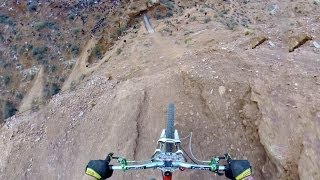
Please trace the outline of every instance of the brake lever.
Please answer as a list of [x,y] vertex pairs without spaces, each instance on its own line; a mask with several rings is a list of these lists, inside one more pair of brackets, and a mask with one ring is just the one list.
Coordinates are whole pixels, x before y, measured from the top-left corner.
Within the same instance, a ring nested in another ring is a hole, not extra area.
[[109,162],[112,160],[110,159],[114,159],[113,156],[114,152],[113,154],[112,152],[108,154],[105,160]]
[[224,154],[225,158],[229,165],[230,161],[231,159],[232,161],[232,159],[229,153],[225,153],[227,154]]
[[216,172],[217,175],[222,176],[224,175],[224,173]]

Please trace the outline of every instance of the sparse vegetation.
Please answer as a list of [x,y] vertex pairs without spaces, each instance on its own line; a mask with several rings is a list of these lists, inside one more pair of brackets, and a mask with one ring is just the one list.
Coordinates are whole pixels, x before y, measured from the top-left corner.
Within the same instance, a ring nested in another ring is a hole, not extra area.
[[190,44],[192,40],[189,36],[188,39],[187,37],[184,41],[185,44]]
[[32,81],[34,79],[35,75],[36,74],[30,73],[28,73],[27,78],[28,81]]
[[92,55],[97,58],[101,58],[102,55],[101,48],[99,45],[97,45],[93,48],[92,53]]
[[70,51],[74,57],[78,56],[80,52],[80,48],[76,45],[72,44],[70,47]]
[[116,52],[118,56],[119,55],[120,55],[122,51],[121,47],[120,49],[119,47]]
[[31,110],[34,112],[38,111],[40,107],[40,103],[39,103],[38,99],[33,99],[31,105]]
[[59,29],[57,25],[55,23],[51,22],[47,22],[39,21],[40,22],[35,22],[34,24],[34,28],[38,31],[40,31],[45,28],[47,28],[57,30]]
[[117,27],[116,33],[118,37],[122,35],[123,35],[126,30],[126,27],[119,27],[118,29]]
[[171,11],[174,10],[174,1],[172,0],[160,0],[159,2],[163,4],[167,7],[167,9]]
[[167,11],[166,16],[167,17],[172,17],[173,16],[173,12],[169,11]]
[[234,29],[238,24],[235,20],[234,18],[230,18],[226,20],[225,25],[229,28],[227,29],[233,30],[234,30]]
[[173,31],[172,30],[171,31],[169,27],[165,27],[160,31],[161,35],[164,35],[162,36],[167,35],[172,36]]
[[13,102],[9,101],[6,101],[4,105],[3,110],[4,119],[8,118],[14,115],[17,111],[17,110]]
[[34,28],[38,31],[39,31],[45,28],[46,26],[45,22],[37,22],[34,24]]
[[54,95],[60,92],[61,89],[59,88],[58,84],[54,83],[50,83],[46,84],[43,90],[44,94],[45,97],[49,98]]
[[184,34],[185,36],[195,32],[191,31],[186,31]]
[[22,100],[24,96],[23,95],[20,91],[16,91],[15,93],[15,97],[20,100]]
[[73,12],[69,12],[67,18],[69,19],[67,20],[73,21],[75,19],[76,13],[72,11]]
[[27,5],[27,10],[28,8],[29,12],[33,12],[37,11],[37,8],[38,6],[36,2],[28,2]]
[[0,14],[0,24],[4,24],[12,26],[15,24],[12,19],[8,16],[3,14]]
[[46,47],[36,47],[32,49],[32,56],[40,63],[42,64],[46,61],[44,61],[45,55],[48,50],[48,48]]
[[5,38],[4,38],[3,34],[0,33],[0,42],[4,42]]
[[208,17],[204,19],[204,23],[207,23],[211,21],[211,19],[212,18]]
[[11,79],[9,75],[8,74],[4,74],[6,75],[3,75],[3,83],[5,86],[9,85],[9,84],[11,81]]
[[191,21],[196,21],[197,17],[196,19],[196,16],[192,16],[191,19]]
[[55,65],[49,65],[48,69],[50,73],[54,73],[57,69],[57,66]]
[[158,20],[162,18],[161,12],[157,11],[155,13],[155,18]]
[[80,31],[81,30],[77,27],[73,27],[71,30],[72,33],[74,34],[78,34]]
[[23,53],[31,51],[33,49],[33,45],[29,44],[24,44],[18,51],[18,52],[21,56]]

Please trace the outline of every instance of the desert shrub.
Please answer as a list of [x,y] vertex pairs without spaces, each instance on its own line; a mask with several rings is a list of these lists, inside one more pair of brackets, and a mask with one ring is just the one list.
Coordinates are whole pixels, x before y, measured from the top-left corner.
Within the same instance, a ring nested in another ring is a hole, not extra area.
[[186,36],[187,35],[189,35],[195,32],[191,31],[187,31],[183,34]]
[[93,48],[92,53],[96,58],[101,58],[102,54],[101,51],[101,47],[97,45]]
[[234,30],[234,29],[238,24],[235,20],[234,18],[229,18],[225,21],[225,25],[229,28],[227,29],[233,30]]
[[4,35],[0,33],[0,42],[4,42],[5,40],[4,36],[2,36]]
[[77,27],[73,27],[71,30],[72,33],[74,34],[78,34],[80,31],[81,30]]
[[[90,6],[91,6],[97,3],[99,1],[95,0],[84,0],[84,4],[85,3]],[[80,2],[81,2],[81,1],[80,0]]]
[[5,86],[9,85],[9,84],[11,81],[11,79],[9,75],[8,74],[4,74],[6,75],[3,75],[2,79],[3,77],[3,83]]
[[71,52],[73,56],[78,56],[80,52],[80,48],[76,45],[73,45],[73,43],[70,47],[70,52]]
[[88,18],[88,15],[84,14],[80,14],[80,19],[82,20],[83,24],[86,23],[86,19]]
[[39,31],[45,28],[46,26],[45,22],[35,22],[34,27],[37,31]]
[[33,12],[37,11],[37,5],[38,7],[37,3],[33,2],[28,2],[27,5],[27,10],[28,8],[29,12]]
[[65,82],[65,78],[64,77],[60,77],[59,80],[61,83]]
[[15,93],[15,97],[19,99],[20,100],[22,100],[24,96],[23,95],[20,91],[16,91]]
[[50,90],[50,95],[52,96],[60,92],[60,90],[61,90],[57,84],[53,83],[52,85],[51,83]]
[[169,27],[166,27],[164,28],[160,31],[161,35],[167,35],[171,36],[173,32],[172,29],[171,31]]
[[0,14],[0,23],[2,24],[6,24],[12,26],[15,24],[12,19],[8,16],[3,14]]
[[25,44],[22,46],[21,47],[18,51],[19,54],[21,55],[25,52],[31,51],[33,49],[33,45],[29,44]]
[[45,23],[47,28],[55,30],[59,30],[59,27],[53,22],[47,22]]
[[191,19],[191,21],[196,21],[197,17],[196,19],[196,16],[192,16]]
[[0,60],[0,67],[4,67],[6,63],[5,60],[1,59]]
[[59,88],[58,84],[54,83],[50,83],[46,84],[43,90],[44,94],[45,97],[49,98],[54,95],[60,92],[61,89]]
[[28,81],[32,81],[34,79],[35,75],[36,74],[30,73],[28,73],[27,78]]
[[16,109],[14,104],[10,101],[6,101],[3,108],[3,113],[4,119],[8,118],[14,115],[18,110]]
[[38,111],[40,108],[40,101],[39,103],[38,99],[33,99],[31,105],[31,110],[34,112]]
[[208,17],[204,19],[204,23],[207,23],[211,21],[211,19],[212,18]]
[[169,11],[167,11],[166,16],[167,17],[172,17],[173,16],[173,12]]
[[48,50],[48,48],[46,47],[36,47],[32,49],[32,55],[39,63],[43,64],[45,62],[44,59],[46,55],[46,53]]
[[166,14],[162,15],[161,12],[157,11],[156,13],[155,11],[155,18],[159,20],[160,19],[167,17],[172,17],[173,15],[173,10],[175,9],[174,2],[173,0],[160,0],[159,2],[164,5],[165,5],[165,6],[167,10]]
[[38,31],[43,30],[41,29],[47,28],[57,30],[59,29],[57,25],[55,23],[51,22],[47,22],[39,21],[40,22],[35,22],[34,24],[34,28]]
[[75,19],[76,13],[71,11],[72,12],[69,12],[67,16],[68,20],[73,21]]
[[56,71],[57,70],[57,66],[55,65],[49,65],[48,70],[50,70],[48,71],[52,73]]
[[165,5],[169,10],[173,10],[174,8],[174,0],[160,0],[159,2]]
[[118,48],[116,52],[118,56],[120,53],[121,55],[122,49],[121,48]]
[[162,18],[161,12],[157,11],[155,13],[155,18],[158,20]]
[[185,39],[184,42],[186,44],[190,44],[192,42],[192,38],[189,37]]
[[117,27],[116,33],[118,37],[122,35],[123,35],[126,30],[126,27],[119,27],[118,29]]

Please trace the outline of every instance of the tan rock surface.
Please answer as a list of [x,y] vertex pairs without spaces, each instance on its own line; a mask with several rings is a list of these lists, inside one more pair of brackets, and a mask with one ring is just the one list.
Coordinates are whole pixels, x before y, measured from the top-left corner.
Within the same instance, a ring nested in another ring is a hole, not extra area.
[[308,41],[313,39],[309,36],[305,34],[299,34],[301,35],[293,36],[289,37],[288,45],[289,47],[289,52],[291,52],[295,50],[297,48],[301,46],[307,42]]
[[[285,40],[289,27],[287,18],[291,11],[285,11],[296,3],[282,0],[278,5],[278,16],[265,15],[261,20],[271,18],[270,26],[255,24],[256,34],[267,34],[276,47],[270,48],[266,42],[255,49],[246,49],[242,46],[251,39],[244,35],[242,27],[231,30],[218,20],[202,23],[207,16],[191,4],[189,11],[197,20],[186,19],[187,14],[158,21],[152,19],[156,32],[150,36],[142,27],[137,33],[130,33],[123,37],[103,57],[103,62],[93,68],[74,90],[67,90],[54,96],[49,103],[37,112],[26,112],[10,118],[0,130],[0,148],[2,152],[0,159],[0,179],[78,179],[82,177],[84,168],[89,159],[103,159],[109,151],[136,160],[148,159],[155,149],[157,140],[164,126],[167,102],[176,103],[176,121],[175,126],[179,131],[181,137],[185,137],[192,131],[194,135],[192,143],[194,154],[200,159],[205,159],[228,152],[236,159],[248,159],[252,165],[255,179],[319,179],[320,113],[319,69],[320,65],[319,53],[310,46],[301,46],[298,50],[289,54]],[[128,172],[115,172],[112,179],[140,179],[161,178],[160,172],[155,170]],[[319,22],[305,20],[305,16],[291,16],[300,22],[301,26],[297,22],[296,32],[304,30],[314,38],[319,38]],[[197,171],[175,172],[174,179],[225,179],[209,172]],[[249,7],[269,6],[269,2],[253,3]],[[171,35],[160,34],[167,27]],[[316,11],[309,11],[310,18],[314,19]],[[183,148],[188,149],[188,141],[182,141]],[[119,54],[114,53],[119,47],[123,51]],[[313,8],[312,4],[305,3],[306,7]],[[186,44],[185,39],[190,39],[191,43]],[[260,11],[252,14],[268,13]],[[88,54],[84,54],[82,58],[87,58]],[[236,5],[231,12],[236,12]]]

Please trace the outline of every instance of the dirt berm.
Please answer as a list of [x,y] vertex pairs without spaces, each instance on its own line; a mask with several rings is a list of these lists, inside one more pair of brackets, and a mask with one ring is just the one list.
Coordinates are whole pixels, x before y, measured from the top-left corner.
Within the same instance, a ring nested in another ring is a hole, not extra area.
[[[122,49],[111,55],[106,52],[105,57],[110,57],[90,74],[87,74],[80,84],[70,90],[59,93],[52,98],[49,103],[37,112],[28,112],[11,117],[0,130],[0,179],[78,179],[82,177],[86,163],[91,159],[104,158],[109,151],[130,159],[141,160],[150,158],[155,149],[157,140],[165,124],[166,105],[170,102],[176,103],[176,126],[182,138],[193,132],[194,137],[192,142],[193,152],[199,159],[205,159],[228,152],[236,159],[248,159],[253,167],[255,179],[320,179],[320,69],[319,52],[309,45],[304,45],[289,54],[286,42],[278,39],[286,36],[286,32],[279,25],[271,27],[265,32],[262,25],[256,28],[256,33],[268,36],[267,41],[252,49],[248,43],[258,35],[246,35],[241,27],[232,31],[219,22],[211,21],[206,23],[186,20],[184,14],[170,19],[171,25],[164,20],[151,20],[155,28],[155,34],[149,34],[141,27],[138,33],[129,33],[120,39],[112,49]],[[128,172],[115,172],[112,179],[161,179],[160,171],[155,170]],[[174,173],[175,179],[225,179],[209,172],[199,171],[185,171]],[[194,13],[199,20],[206,15],[191,7],[189,13]],[[314,38],[319,38],[318,30],[314,32],[305,28]],[[188,150],[188,141],[183,141],[183,148]],[[167,34],[169,28],[171,35]]]

